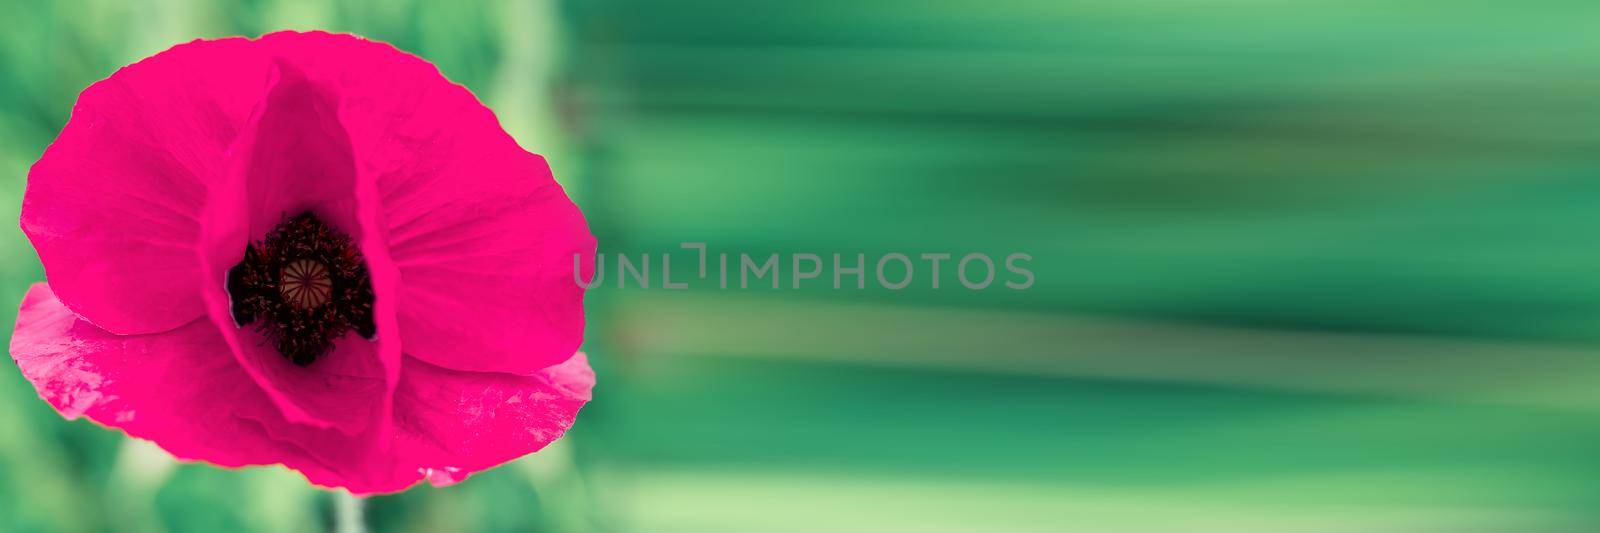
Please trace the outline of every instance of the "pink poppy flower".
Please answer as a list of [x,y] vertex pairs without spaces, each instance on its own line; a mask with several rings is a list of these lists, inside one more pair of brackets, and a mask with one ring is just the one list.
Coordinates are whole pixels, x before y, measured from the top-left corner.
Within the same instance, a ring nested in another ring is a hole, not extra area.
[[581,352],[583,291],[569,269],[577,255],[590,277],[595,244],[579,211],[554,181],[543,159],[520,148],[469,91],[444,79],[433,65],[388,45],[345,34],[281,32],[250,40],[241,38],[188,42],[124,68],[83,91],[64,130],[29,173],[20,223],[40,256],[49,283],[33,285],[22,302],[11,346],[12,356],[42,397],[70,420],[81,416],[158,444],[179,458],[231,467],[281,463],[304,474],[314,484],[364,493],[400,491],[424,478],[441,486],[537,450],[561,436],[590,397],[594,376]]

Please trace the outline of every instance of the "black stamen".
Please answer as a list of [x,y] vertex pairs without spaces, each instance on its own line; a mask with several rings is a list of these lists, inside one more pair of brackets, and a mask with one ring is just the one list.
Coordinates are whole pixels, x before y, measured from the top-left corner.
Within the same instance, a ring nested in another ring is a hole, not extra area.
[[372,313],[373,295],[366,265],[360,253],[347,236],[307,212],[285,220],[268,233],[262,242],[247,244],[243,260],[229,270],[227,284],[234,320],[241,326],[259,321],[258,328],[280,353],[298,365],[309,365],[331,348],[334,341],[350,328],[369,340],[376,334]]

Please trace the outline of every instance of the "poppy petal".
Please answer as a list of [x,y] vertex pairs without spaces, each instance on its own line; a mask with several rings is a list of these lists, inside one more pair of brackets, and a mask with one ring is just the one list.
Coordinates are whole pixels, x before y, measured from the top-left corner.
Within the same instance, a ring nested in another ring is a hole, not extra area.
[[389,228],[389,251],[401,278],[397,311],[406,353],[436,365],[461,370],[528,374],[561,361],[579,348],[584,334],[583,287],[577,283],[573,265],[582,265],[586,274],[597,245],[578,210],[551,179],[543,159],[519,150],[518,154],[456,153],[449,168],[439,174],[412,176],[412,181],[378,180],[380,189],[384,191],[386,223]]
[[410,359],[405,363],[396,395],[396,453],[408,464],[420,469],[435,486],[458,482],[471,473],[487,469],[538,450],[557,439],[572,425],[580,409],[589,401],[595,377],[584,354],[578,353],[564,362],[541,370],[531,376],[461,372]]
[[583,333],[582,289],[572,269],[578,264],[585,282],[591,274],[596,245],[583,216],[554,179],[544,159],[521,148],[501,127],[494,115],[467,90],[448,81],[429,63],[386,45],[343,36],[295,34],[281,39],[302,47],[318,40],[348,39],[365,61],[342,66],[341,76],[328,78],[340,86],[340,118],[350,137],[362,183],[374,183],[386,251],[398,275],[396,311],[406,354],[449,369],[529,374],[567,359],[579,348]]
[[199,219],[209,190],[219,178],[228,146],[267,87],[262,56],[242,38],[184,44],[125,68],[84,90],[61,134],[29,172],[20,223],[39,254],[54,291],[67,306],[96,325],[118,334],[152,333],[176,328],[204,314],[196,250],[200,229]]
[[240,368],[210,322],[201,318],[164,333],[125,336],[115,335],[85,321],[66,308],[45,283],[33,284],[22,301],[10,349],[19,367],[41,396],[67,419],[85,417],[107,426],[120,428],[133,436],[152,440],[181,459],[204,460],[226,466],[277,463],[290,453],[267,438],[261,426],[237,415],[254,410],[276,415],[262,392]]

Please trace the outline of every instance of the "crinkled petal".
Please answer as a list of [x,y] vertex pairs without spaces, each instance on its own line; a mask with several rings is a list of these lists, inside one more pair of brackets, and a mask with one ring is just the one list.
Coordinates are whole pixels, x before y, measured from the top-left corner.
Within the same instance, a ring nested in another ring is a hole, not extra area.
[[578,349],[583,333],[582,289],[572,269],[581,264],[583,280],[591,274],[595,243],[580,212],[554,180],[543,158],[523,150],[500,126],[494,115],[463,87],[448,82],[431,64],[389,46],[341,34],[271,34],[262,39],[292,58],[311,76],[338,87],[340,120],[348,133],[362,183],[375,184],[379,229],[398,275],[396,311],[405,353],[446,368],[528,374],[565,360]]
[[118,334],[163,332],[187,323],[204,314],[196,253],[202,209],[210,187],[221,177],[227,149],[266,89],[267,70],[257,49],[243,39],[190,42],[129,66],[84,90],[61,134],[30,171],[20,223],[39,254],[52,287],[67,306],[96,325]]
[[580,409],[589,401],[595,377],[584,354],[579,353],[564,362],[541,370],[531,376],[456,371],[409,359],[403,367],[395,402],[396,453],[405,464],[415,467],[435,485],[449,485],[471,474],[537,451],[560,437],[573,423]]
[[[267,415],[262,424],[271,438],[298,446],[293,466],[315,484],[342,487],[356,494],[391,493],[406,489],[424,478],[438,486],[457,483],[470,475],[536,451],[561,437],[590,398],[595,377],[582,352],[559,364],[543,369],[531,376],[454,371],[409,358],[405,359],[394,403],[395,422],[390,433],[374,430],[355,437],[333,430],[295,424],[272,424],[270,411],[247,416]],[[373,453],[374,446],[384,449],[386,453]]]
[[104,425],[123,429],[130,435],[154,441],[181,459],[202,460],[226,466],[295,462],[297,452],[269,439],[260,424],[238,417],[242,413],[256,412],[271,418],[277,415],[262,392],[236,363],[208,320],[199,319],[164,333],[123,336],[112,334],[79,318],[61,303],[45,283],[33,285],[22,302],[10,348],[17,365],[43,398],[69,420],[84,416]]
[[86,417],[103,425],[118,428],[135,437],[151,440],[180,459],[205,461],[227,467],[280,463],[305,475],[310,482],[326,487],[346,487],[357,493],[396,492],[416,483],[424,476],[392,454],[379,453],[377,445],[382,434],[374,427],[358,435],[287,422],[249,375],[235,362],[222,338],[208,320],[200,319],[165,333],[125,336],[112,334],[78,317],[57,299],[46,283],[34,284],[22,302],[10,348],[19,368],[43,398],[67,419]]

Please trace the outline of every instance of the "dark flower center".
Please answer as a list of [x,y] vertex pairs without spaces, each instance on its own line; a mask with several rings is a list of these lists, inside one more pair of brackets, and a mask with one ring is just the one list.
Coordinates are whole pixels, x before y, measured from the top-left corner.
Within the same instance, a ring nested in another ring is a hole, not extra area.
[[376,333],[372,313],[374,298],[367,269],[361,254],[347,236],[307,212],[287,219],[267,234],[263,241],[247,244],[243,260],[229,270],[227,285],[234,321],[241,326],[253,323],[282,355],[301,366],[309,365],[331,348],[335,340],[351,329],[369,340]]

